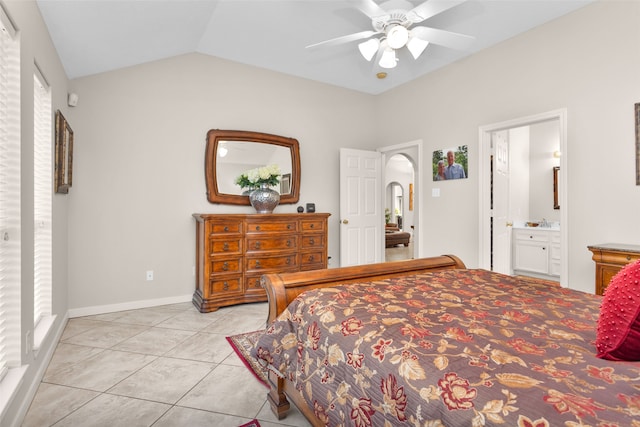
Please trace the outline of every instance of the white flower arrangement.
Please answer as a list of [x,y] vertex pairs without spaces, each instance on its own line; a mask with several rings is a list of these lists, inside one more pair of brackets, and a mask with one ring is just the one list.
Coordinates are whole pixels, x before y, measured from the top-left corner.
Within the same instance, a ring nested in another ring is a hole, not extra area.
[[279,185],[279,178],[281,174],[280,167],[276,164],[274,164],[252,169],[245,172],[236,178],[235,183],[242,188],[257,188],[264,184],[271,186]]

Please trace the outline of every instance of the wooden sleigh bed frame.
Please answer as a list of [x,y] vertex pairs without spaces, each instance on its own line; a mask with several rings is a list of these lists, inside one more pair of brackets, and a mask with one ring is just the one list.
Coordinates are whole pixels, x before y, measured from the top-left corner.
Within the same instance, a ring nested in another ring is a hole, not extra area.
[[[268,324],[272,323],[299,294],[311,289],[329,287],[345,284],[389,278],[421,273],[466,268],[465,264],[457,257],[452,255],[444,255],[436,257],[409,260],[323,270],[277,274],[269,274],[262,276],[261,283],[267,292],[269,308]],[[299,393],[288,381],[279,377],[270,370],[268,377],[270,389],[268,399],[273,413],[280,419],[284,418],[290,407],[290,399],[309,421],[315,426],[323,425],[308,407]]]

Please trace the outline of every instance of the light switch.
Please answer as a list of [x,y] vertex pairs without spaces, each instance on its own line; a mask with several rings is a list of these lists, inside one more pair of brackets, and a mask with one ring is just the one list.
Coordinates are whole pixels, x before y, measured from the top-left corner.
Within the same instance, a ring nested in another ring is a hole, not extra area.
[[440,189],[438,188],[433,188],[432,191],[432,197],[440,197]]

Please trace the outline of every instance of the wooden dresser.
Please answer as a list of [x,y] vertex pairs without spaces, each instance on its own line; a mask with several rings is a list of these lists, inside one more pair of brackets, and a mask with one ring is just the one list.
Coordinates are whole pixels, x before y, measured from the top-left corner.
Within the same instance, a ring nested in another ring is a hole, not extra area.
[[595,291],[597,295],[603,295],[604,291],[615,274],[616,274],[626,265],[636,260],[640,259],[640,245],[620,244],[602,244],[589,246],[588,248],[593,254],[592,259],[596,262],[595,281]]
[[264,274],[274,272],[288,272],[321,269],[327,268],[328,220],[330,214],[320,213],[298,214],[192,214],[196,221],[196,287],[192,301],[201,312],[210,312],[224,306],[261,301],[266,301],[266,293],[260,285],[260,277]]

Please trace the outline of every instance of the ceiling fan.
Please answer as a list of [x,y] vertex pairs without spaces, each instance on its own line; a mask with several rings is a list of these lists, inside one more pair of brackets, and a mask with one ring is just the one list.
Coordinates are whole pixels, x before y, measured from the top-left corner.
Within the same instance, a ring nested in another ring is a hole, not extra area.
[[[359,0],[358,9],[371,19],[373,29],[335,38],[307,46],[307,48],[322,46],[331,46],[366,39],[358,45],[361,54],[369,62],[376,56],[376,62],[383,68],[394,68],[397,64],[396,50],[400,49],[406,46],[414,59],[418,58],[430,43],[460,50],[468,48],[473,41],[474,37],[429,27],[415,25],[462,3],[467,0],[428,0],[414,7],[408,0],[389,0],[379,5],[373,0]],[[381,38],[370,38],[379,34]]]

